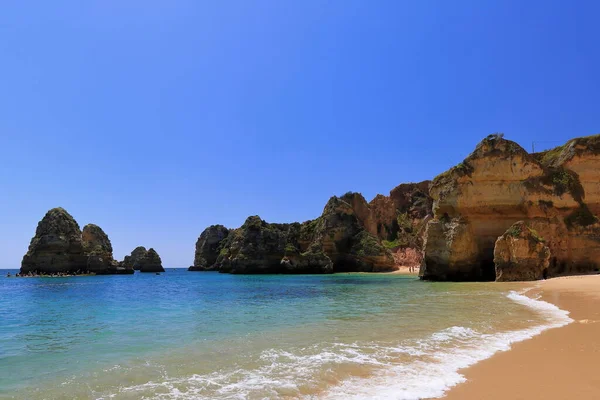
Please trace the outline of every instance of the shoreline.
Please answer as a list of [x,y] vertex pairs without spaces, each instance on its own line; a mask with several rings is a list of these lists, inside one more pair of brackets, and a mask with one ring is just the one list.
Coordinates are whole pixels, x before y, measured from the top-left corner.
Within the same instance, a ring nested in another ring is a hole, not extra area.
[[406,266],[399,266],[397,270],[392,271],[388,272],[383,272],[383,274],[398,275],[413,275],[417,277],[418,277],[419,268],[417,267],[412,267],[412,271],[411,272],[410,267]]
[[600,275],[581,275],[555,278],[544,281],[532,283],[523,288],[530,288],[525,295],[529,297],[542,300],[568,312],[573,321],[568,325],[554,329],[548,329],[528,340],[514,343],[509,351],[496,353],[491,357],[459,372],[467,378],[465,382],[451,388],[441,399],[448,400],[474,400],[485,399],[494,400],[517,399],[600,399],[600,374],[596,369],[600,352]]

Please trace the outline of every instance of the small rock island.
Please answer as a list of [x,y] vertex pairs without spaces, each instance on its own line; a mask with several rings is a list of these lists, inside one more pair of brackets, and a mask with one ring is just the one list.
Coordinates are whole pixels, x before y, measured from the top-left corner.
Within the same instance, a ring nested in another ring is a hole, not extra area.
[[32,239],[27,252],[23,258],[19,276],[33,276],[44,275],[57,276],[91,274],[98,275],[121,274],[132,274],[137,270],[145,270],[142,272],[164,272],[160,258],[154,249],[147,250],[143,247],[138,247],[120,263],[113,258],[113,250],[111,242],[107,234],[98,226],[94,224],[87,224],[81,231],[77,222],[65,209],[59,207],[49,210],[38,224],[35,235]]
[[108,237],[102,229],[96,225],[87,224],[82,232],[74,218],[63,208],[50,209],[39,223],[34,236],[31,241],[28,251],[23,258],[20,272],[21,276],[31,275],[76,274],[130,274],[134,273],[133,269],[123,267],[114,260],[112,246]]
[[163,268],[161,259],[157,252],[151,247],[145,254],[138,262],[139,270],[141,273],[152,272],[156,273],[165,272],[164,268]]

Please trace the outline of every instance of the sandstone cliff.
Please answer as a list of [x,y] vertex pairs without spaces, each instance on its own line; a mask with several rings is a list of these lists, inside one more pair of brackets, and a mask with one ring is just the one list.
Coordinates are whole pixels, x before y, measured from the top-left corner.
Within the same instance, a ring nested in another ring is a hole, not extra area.
[[392,250],[397,265],[418,267],[421,263],[422,259],[423,241],[426,225],[432,214],[432,199],[429,195],[430,180],[417,183],[407,183],[399,185],[393,189],[388,196],[378,195],[369,203],[376,229],[375,233],[386,247]]
[[435,178],[429,191],[433,199],[434,219],[428,222],[425,236],[424,259],[420,272],[422,279],[441,280],[496,280],[494,253],[496,242],[516,221],[523,221],[545,239],[551,254],[547,275],[552,276],[597,270],[600,265],[600,226],[596,215],[600,210],[600,184],[593,176],[600,166],[600,136],[574,139],[559,147],[543,153],[529,154],[521,146],[498,135],[489,135],[463,162]]

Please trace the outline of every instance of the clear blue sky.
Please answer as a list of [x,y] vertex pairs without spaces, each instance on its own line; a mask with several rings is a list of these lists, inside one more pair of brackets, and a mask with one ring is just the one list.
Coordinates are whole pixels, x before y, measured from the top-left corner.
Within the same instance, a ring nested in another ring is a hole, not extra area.
[[93,221],[109,234],[118,260],[138,245],[156,248],[167,267],[186,267],[192,263],[196,238],[207,225],[218,223],[237,228],[247,216],[257,214],[271,222],[301,221],[318,216],[329,197],[350,190],[362,192],[368,200],[402,182],[427,180],[463,159],[483,136],[499,130],[529,149],[532,141],[563,142],[572,137],[600,132],[600,60],[598,19],[600,3],[593,1],[348,1],[152,1],[53,1],[37,2],[3,1],[0,14],[0,255],[0,268],[18,268],[39,220],[51,207],[64,206],[82,226]]

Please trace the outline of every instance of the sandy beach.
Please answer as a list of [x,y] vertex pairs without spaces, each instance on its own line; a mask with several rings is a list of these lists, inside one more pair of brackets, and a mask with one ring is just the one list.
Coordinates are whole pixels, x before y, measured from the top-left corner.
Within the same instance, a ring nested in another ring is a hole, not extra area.
[[534,283],[527,295],[544,300],[570,312],[570,317],[575,321],[565,327],[548,330],[530,340],[514,344],[510,351],[499,353],[463,371],[467,381],[450,390],[444,398],[449,400],[482,399],[498,400],[517,399],[600,399],[600,393],[600,317],[600,275],[562,277]]
[[385,274],[393,274],[408,275],[412,275],[417,276],[419,271],[419,267],[411,267],[413,268],[406,266],[399,266],[397,270],[390,272],[385,272]]

